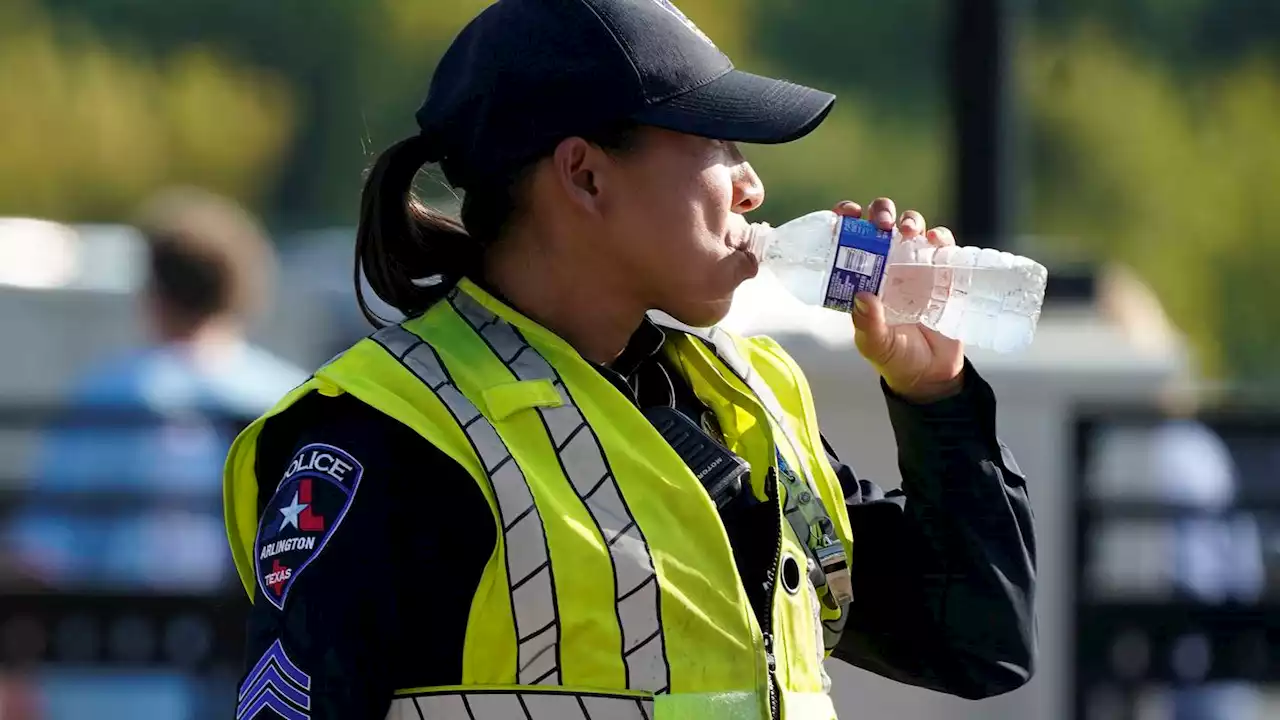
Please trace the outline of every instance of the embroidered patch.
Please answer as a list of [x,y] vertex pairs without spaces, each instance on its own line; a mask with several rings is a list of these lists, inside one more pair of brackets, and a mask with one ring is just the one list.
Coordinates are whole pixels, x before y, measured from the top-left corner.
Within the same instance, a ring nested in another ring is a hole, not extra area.
[[277,639],[248,673],[238,693],[237,720],[254,720],[265,710],[271,710],[278,716],[287,720],[307,720],[311,704],[309,694],[311,678],[292,662]]
[[329,445],[317,443],[305,446],[295,455],[261,518],[254,549],[259,586],[263,594],[275,607],[282,609],[290,589],[297,578],[322,550],[345,516],[355,496],[363,471],[362,465],[345,451]]

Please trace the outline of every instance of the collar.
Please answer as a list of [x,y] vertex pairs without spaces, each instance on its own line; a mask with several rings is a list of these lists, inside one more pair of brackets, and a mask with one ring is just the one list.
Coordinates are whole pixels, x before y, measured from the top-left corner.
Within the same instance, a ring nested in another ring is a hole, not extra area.
[[[591,363],[599,369],[609,370],[625,379],[629,379],[642,366],[660,352],[665,342],[665,331],[645,314],[641,323],[633,333],[624,349],[612,363],[604,366]],[[522,311],[484,279],[468,277],[471,282],[503,304],[517,312]]]
[[650,360],[660,352],[665,342],[666,336],[661,327],[645,316],[640,325],[632,335],[623,351],[609,366],[615,372],[625,377],[630,377],[646,362]]

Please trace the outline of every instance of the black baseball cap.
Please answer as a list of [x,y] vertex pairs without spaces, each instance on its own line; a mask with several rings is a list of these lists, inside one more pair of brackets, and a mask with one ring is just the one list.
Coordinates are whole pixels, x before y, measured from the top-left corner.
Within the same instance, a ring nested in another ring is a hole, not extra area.
[[670,0],[498,0],[467,25],[454,41],[436,68],[427,99],[416,115],[428,161],[440,163],[450,183],[458,188],[502,177],[554,148],[563,138],[590,133],[625,120],[719,140],[766,144],[786,143],[813,132],[831,110],[836,96],[804,86],[742,72]]

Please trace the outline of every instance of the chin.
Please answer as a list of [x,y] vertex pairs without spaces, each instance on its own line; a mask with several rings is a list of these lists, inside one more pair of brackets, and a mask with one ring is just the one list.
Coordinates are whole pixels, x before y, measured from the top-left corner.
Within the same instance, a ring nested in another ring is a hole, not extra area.
[[732,295],[724,298],[698,303],[688,303],[678,308],[664,309],[665,312],[684,324],[694,327],[709,327],[717,324],[727,316],[732,304]]

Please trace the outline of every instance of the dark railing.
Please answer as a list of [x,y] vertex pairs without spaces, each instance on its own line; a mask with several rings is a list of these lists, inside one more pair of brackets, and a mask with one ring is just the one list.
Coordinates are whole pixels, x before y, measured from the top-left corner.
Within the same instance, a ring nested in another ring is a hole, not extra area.
[[[1211,517],[1201,511],[1150,502],[1099,501],[1087,495],[1089,462],[1098,430],[1113,423],[1152,426],[1165,418],[1153,410],[1084,409],[1074,424],[1074,481],[1075,557],[1073,718],[1086,719],[1089,694],[1102,686],[1132,699],[1142,687],[1154,683],[1186,683],[1189,663],[1197,681],[1230,678],[1259,682],[1280,682],[1280,602],[1271,598],[1256,604],[1204,604],[1177,597],[1135,600],[1090,595],[1087,575],[1093,538],[1103,523],[1169,521],[1190,513],[1199,518]],[[242,660],[244,619],[248,604],[232,572],[225,586],[208,593],[159,593],[141,589],[107,589],[40,586],[0,569],[0,660],[7,669],[58,666],[173,669],[225,685],[226,707],[209,706],[209,717],[226,715]],[[145,488],[135,491],[84,490],[46,492],[10,468],[0,487],[0,521],[19,505],[40,497],[74,513],[113,516],[126,513],[151,500]],[[0,407],[0,433],[74,425],[114,429],[156,424],[155,414],[113,411],[68,416],[52,408]],[[1205,416],[1205,422],[1229,440],[1234,435],[1273,436],[1280,445],[1280,413],[1250,412]],[[217,490],[207,494],[166,498],[165,505],[206,511],[221,506]],[[1230,510],[1280,518],[1280,503],[1246,495],[1245,501]],[[216,421],[228,435],[244,425],[244,418],[221,418]]]
[[41,592],[6,592],[0,596],[0,623],[5,665],[11,667],[31,667],[40,663],[120,667],[157,667],[176,668],[193,673],[239,665],[243,660],[243,623],[247,602],[243,594],[199,595],[45,591]]
[[[64,667],[133,671],[168,670],[194,679],[204,688],[196,702],[198,718],[230,717],[234,712],[234,684],[243,664],[244,621],[249,604],[232,568],[226,568],[224,584],[201,591],[155,589],[118,582],[98,583],[42,578],[4,548],[0,568],[0,667],[19,675]],[[73,489],[43,487],[26,476],[28,468],[10,465],[0,475],[0,529],[8,526],[15,513],[35,502],[56,510],[70,525],[89,519],[127,519],[152,507],[208,514],[221,514],[221,493],[216,468],[209,472],[213,487],[169,491],[135,483],[80,484]],[[136,410],[111,409],[66,411],[55,406],[0,406],[0,434],[72,429],[116,432],[192,421],[217,430],[222,437],[230,438],[246,424],[248,419],[207,414],[164,415]]]
[[[1249,516],[1264,527],[1269,520],[1280,519],[1280,498],[1245,489],[1229,509],[1214,510],[1150,501],[1104,500],[1090,496],[1089,470],[1099,432],[1106,427],[1152,428],[1170,418],[1153,408],[1090,408],[1082,409],[1073,425],[1074,465],[1069,488],[1074,508],[1074,638],[1072,672],[1073,718],[1093,720],[1088,709],[1097,692],[1107,692],[1109,717],[1136,718],[1141,691],[1156,685],[1172,688],[1184,688],[1214,681],[1231,680],[1263,685],[1280,682],[1280,592],[1264,590],[1258,602],[1246,603],[1229,600],[1219,603],[1197,601],[1176,587],[1143,595],[1091,590],[1089,568],[1098,549],[1093,542],[1103,527],[1162,524],[1168,528],[1180,520],[1225,520]],[[1280,412],[1238,409],[1207,412],[1197,418],[1227,442],[1271,437],[1280,447]]]

